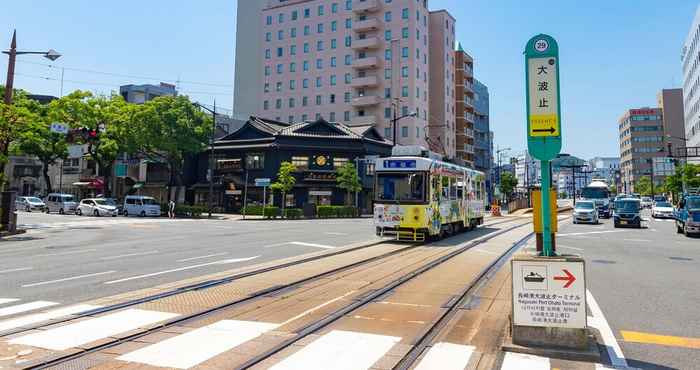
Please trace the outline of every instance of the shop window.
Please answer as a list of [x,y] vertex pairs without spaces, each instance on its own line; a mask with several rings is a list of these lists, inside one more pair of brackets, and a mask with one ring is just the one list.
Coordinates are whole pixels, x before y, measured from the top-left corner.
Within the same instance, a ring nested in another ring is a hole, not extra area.
[[309,157],[307,156],[293,156],[291,160],[292,164],[296,167],[297,171],[299,171],[308,170],[309,166]]
[[263,169],[264,167],[264,154],[260,153],[253,153],[246,155],[246,168],[250,170]]
[[346,158],[334,158],[333,161],[333,165],[335,169],[337,169],[348,163],[349,160]]

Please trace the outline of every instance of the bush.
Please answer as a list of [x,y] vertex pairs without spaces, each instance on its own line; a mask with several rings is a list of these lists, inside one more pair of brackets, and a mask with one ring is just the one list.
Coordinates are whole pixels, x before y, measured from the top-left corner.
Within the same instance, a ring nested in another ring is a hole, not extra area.
[[260,206],[251,205],[244,208],[246,216],[247,215],[258,216],[262,216],[263,214],[263,208],[264,207]]
[[280,216],[280,208],[278,207],[265,207],[264,211],[263,212],[264,217],[269,218],[275,218],[279,216]]
[[342,217],[357,217],[358,212],[356,207],[350,206],[318,206],[317,213],[319,218]]
[[290,209],[285,209],[285,217],[290,219],[294,219],[301,218],[302,214],[302,210],[297,208],[288,208]]
[[335,215],[335,211],[333,206],[318,206],[317,209],[317,216],[320,218],[325,218],[334,217]]

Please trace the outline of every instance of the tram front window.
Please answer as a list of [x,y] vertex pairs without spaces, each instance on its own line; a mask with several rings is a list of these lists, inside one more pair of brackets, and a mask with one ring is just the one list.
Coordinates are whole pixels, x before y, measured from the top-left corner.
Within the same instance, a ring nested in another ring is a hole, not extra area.
[[414,202],[420,202],[424,201],[424,174],[418,173],[408,173],[404,174],[390,173],[377,173],[376,201],[403,202],[403,201]]

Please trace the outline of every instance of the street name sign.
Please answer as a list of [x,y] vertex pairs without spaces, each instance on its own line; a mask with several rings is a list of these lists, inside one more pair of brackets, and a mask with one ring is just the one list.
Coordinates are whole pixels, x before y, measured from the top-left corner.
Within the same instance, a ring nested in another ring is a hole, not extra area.
[[526,95],[527,117],[528,148],[531,155],[540,160],[552,160],[561,150],[562,143],[561,136],[561,115],[559,85],[559,66],[558,43],[551,36],[540,34],[529,40],[525,49],[526,65]]
[[583,259],[575,257],[552,258],[548,259],[536,258],[516,258],[512,259],[513,324],[519,326],[568,328],[583,329],[587,326],[586,301],[585,268]]
[[271,182],[271,179],[269,178],[256,178],[255,181],[255,185],[261,187],[259,186],[265,187],[270,186]]

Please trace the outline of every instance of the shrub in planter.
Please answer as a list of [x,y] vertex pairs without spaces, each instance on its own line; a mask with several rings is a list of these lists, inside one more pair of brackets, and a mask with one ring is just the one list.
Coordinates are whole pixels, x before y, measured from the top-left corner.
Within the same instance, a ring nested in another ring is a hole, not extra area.
[[317,216],[320,218],[325,218],[334,217],[336,216],[336,212],[335,207],[331,206],[318,206],[317,209]]
[[265,207],[264,211],[263,212],[264,217],[269,218],[275,218],[279,216],[280,216],[280,208],[278,207]]
[[258,216],[262,216],[263,214],[263,207],[261,206],[250,205],[252,206],[247,206],[245,209],[245,214],[247,215]]
[[291,219],[296,219],[301,217],[302,215],[302,210],[297,208],[291,208],[289,209],[285,209],[285,217]]

